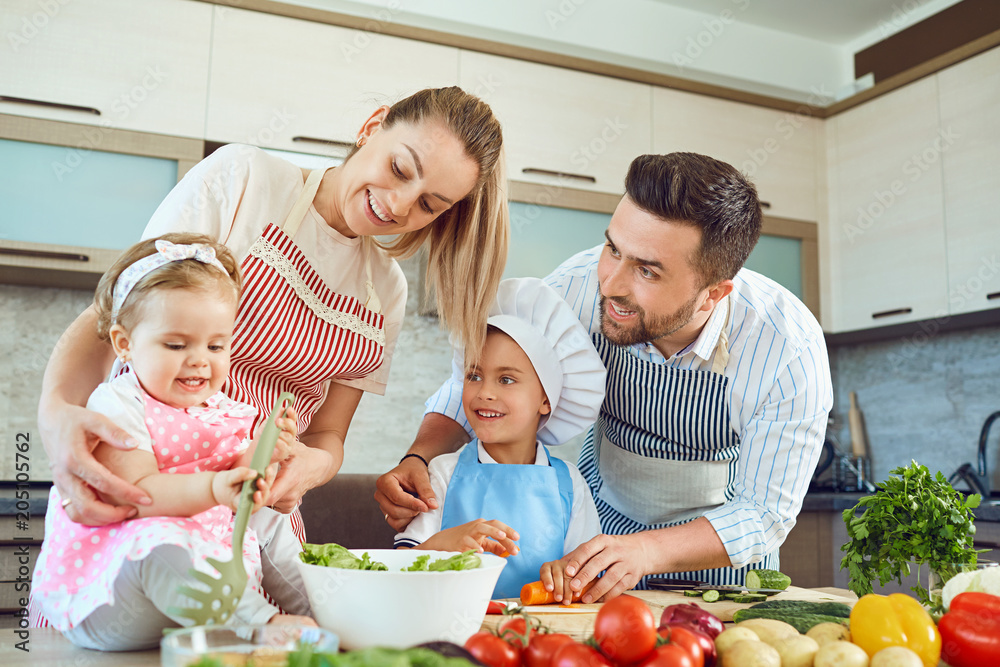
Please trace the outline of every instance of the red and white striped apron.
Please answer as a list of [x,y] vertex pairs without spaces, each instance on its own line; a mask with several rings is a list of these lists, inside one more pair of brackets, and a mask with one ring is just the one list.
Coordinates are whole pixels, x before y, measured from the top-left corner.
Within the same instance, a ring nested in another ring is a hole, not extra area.
[[[385,342],[384,319],[380,312],[381,306],[373,287],[369,257],[365,258],[367,296],[365,304],[353,297],[336,293],[327,286],[292,240],[314,199],[324,172],[316,169],[310,173],[300,196],[281,225],[268,224],[252,246],[242,263],[244,291],[238,310],[234,332],[230,376],[222,390],[234,400],[250,404],[258,409],[258,422],[264,421],[281,391],[295,393],[299,432],[306,431],[313,415],[324,402],[331,379],[358,379],[376,370],[382,364]],[[297,536],[304,542],[305,534],[300,513],[296,509],[291,520]]]
[[[281,225],[268,224],[254,243],[242,263],[244,288],[236,319],[230,376],[222,390],[233,399],[257,407],[258,415],[255,426],[266,418],[281,391],[294,392],[300,433],[306,430],[314,414],[325,399],[330,379],[359,379],[377,369],[383,361],[385,340],[384,320],[372,280],[369,256],[365,258],[367,298],[364,304],[354,297],[341,295],[328,288],[292,240],[314,199],[324,172],[316,169],[310,173],[300,196]],[[292,514],[292,527],[300,541],[305,541],[305,529],[297,508]],[[35,627],[47,627],[48,623],[31,604],[29,624]],[[370,245],[361,244],[370,253]]]

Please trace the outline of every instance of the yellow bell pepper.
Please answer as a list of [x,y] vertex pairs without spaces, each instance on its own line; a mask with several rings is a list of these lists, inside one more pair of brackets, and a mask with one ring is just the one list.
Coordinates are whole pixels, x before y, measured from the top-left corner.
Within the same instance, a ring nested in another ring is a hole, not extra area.
[[901,646],[911,649],[920,657],[925,667],[934,667],[938,664],[941,652],[941,637],[934,622],[926,610],[913,598],[905,594],[895,593],[888,596],[869,594],[862,597],[855,605],[850,615],[850,629],[853,643],[859,646],[871,657],[880,650],[892,646]]

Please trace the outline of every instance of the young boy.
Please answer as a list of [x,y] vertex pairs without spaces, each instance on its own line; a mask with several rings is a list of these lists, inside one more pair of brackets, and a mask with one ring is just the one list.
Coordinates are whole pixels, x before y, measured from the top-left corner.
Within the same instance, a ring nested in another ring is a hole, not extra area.
[[485,345],[477,362],[468,353],[461,402],[475,438],[456,453],[436,457],[429,464],[430,479],[440,507],[418,515],[396,539],[395,546],[454,551],[477,549],[509,556],[494,593],[494,597],[518,597],[522,585],[539,579],[542,564],[557,560],[600,532],[598,515],[587,484],[575,466],[550,455],[545,445],[560,445],[580,433],[596,420],[605,392],[605,369],[584,328],[561,297],[537,278],[509,279],[501,283],[491,316]]

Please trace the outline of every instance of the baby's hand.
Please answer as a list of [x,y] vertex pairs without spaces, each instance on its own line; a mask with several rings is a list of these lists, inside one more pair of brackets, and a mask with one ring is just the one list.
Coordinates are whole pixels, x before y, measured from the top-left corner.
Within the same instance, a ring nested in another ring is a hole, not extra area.
[[[233,512],[237,511],[240,496],[244,482],[255,478],[258,474],[253,469],[243,466],[217,472],[212,483],[212,492],[215,500],[218,504],[228,506]],[[254,505],[252,511],[255,512],[266,504],[270,493],[270,489],[277,472],[277,465],[273,464],[266,469],[264,477],[257,480],[257,489],[253,495]]]
[[516,531],[498,520],[490,520],[479,519],[438,532],[423,543],[421,548],[448,551],[466,551],[474,548],[477,552],[488,551],[500,556],[504,556],[517,554],[519,550],[515,542],[519,537]]

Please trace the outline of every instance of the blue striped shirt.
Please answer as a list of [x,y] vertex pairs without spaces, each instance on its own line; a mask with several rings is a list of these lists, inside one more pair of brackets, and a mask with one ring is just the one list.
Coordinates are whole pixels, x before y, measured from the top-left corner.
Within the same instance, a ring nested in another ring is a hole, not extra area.
[[[829,363],[822,329],[812,314],[795,296],[772,280],[744,268],[735,276],[732,297],[717,307],[694,343],[667,359],[650,343],[631,346],[628,351],[640,359],[681,369],[709,371],[722,328],[727,327],[730,357],[724,373],[728,380],[724,395],[730,409],[730,425],[740,440],[739,467],[733,498],[705,514],[726,547],[734,568],[757,562],[780,546],[793,526],[818,460],[833,399]],[[596,269],[603,245],[572,256],[544,280],[561,294],[591,333],[600,332],[600,296]],[[427,402],[427,411],[447,415],[470,430],[461,405],[462,370],[454,364],[452,377]],[[727,323],[727,308],[733,308]]]

